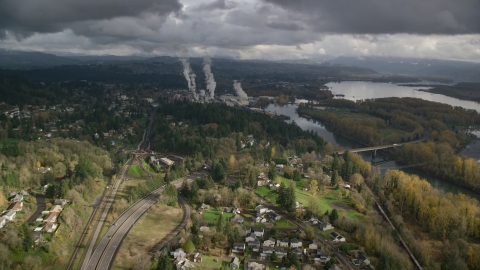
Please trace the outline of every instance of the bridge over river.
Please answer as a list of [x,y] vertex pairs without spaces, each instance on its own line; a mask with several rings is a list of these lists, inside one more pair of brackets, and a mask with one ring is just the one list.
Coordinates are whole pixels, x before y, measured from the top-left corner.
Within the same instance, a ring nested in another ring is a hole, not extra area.
[[362,148],[353,149],[337,151],[334,153],[341,154],[345,153],[345,151],[347,151],[355,153],[365,152],[370,151],[374,151],[373,157],[374,156],[376,155],[376,151],[379,150],[393,148],[400,147],[406,144],[416,143],[424,141],[429,137],[427,136],[425,136],[421,139],[409,142],[404,143],[392,144],[385,145],[379,146],[366,147]]

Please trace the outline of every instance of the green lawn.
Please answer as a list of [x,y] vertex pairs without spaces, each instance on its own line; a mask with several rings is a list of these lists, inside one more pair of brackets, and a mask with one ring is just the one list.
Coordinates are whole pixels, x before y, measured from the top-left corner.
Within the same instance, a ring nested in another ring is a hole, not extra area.
[[[211,208],[207,211],[204,211],[203,214],[203,221],[208,223],[211,224],[216,224],[219,217],[223,209],[224,208]],[[224,212],[223,215],[224,216],[225,220],[229,220],[233,215],[233,213],[228,213]]]
[[295,226],[290,222],[283,218],[278,221],[274,223],[274,227],[276,228],[287,229],[291,228],[295,228]]
[[138,164],[134,164],[129,168],[128,173],[130,176],[139,178],[142,177],[146,176],[146,173],[142,170]]
[[[206,255],[203,255],[202,260],[202,262],[192,263],[195,265],[200,268],[200,267],[212,269],[218,269],[222,267],[222,259],[220,258]],[[216,263],[215,260],[217,258],[218,258],[218,261]]]
[[[328,189],[324,192],[318,192],[316,196],[312,197],[311,193],[307,191],[303,191],[302,189],[304,185],[304,180],[300,180],[302,181],[296,182],[296,186],[295,190],[296,200],[301,203],[308,208],[309,200],[313,197],[318,204],[322,212],[334,210],[328,203],[337,202],[339,201],[335,197],[335,190],[328,190]],[[256,193],[266,198],[271,202],[275,204],[278,194],[276,190],[272,190],[267,187],[260,187],[254,190]],[[350,211],[346,211],[346,215],[351,218],[357,218],[362,219],[365,217],[363,215],[353,210],[348,210]],[[283,182],[288,185],[290,180],[285,178],[281,176],[276,176]],[[348,207],[348,203],[347,199],[342,199],[342,203]]]

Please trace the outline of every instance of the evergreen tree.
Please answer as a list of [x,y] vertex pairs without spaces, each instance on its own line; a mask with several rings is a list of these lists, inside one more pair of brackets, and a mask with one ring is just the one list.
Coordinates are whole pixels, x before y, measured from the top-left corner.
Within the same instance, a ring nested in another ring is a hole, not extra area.
[[298,170],[294,170],[293,172],[292,179],[295,181],[300,181],[301,179],[301,174]]
[[217,232],[223,232],[225,228],[225,220],[223,214],[220,214],[219,218],[218,218],[216,226]]
[[330,220],[330,224],[331,223],[333,224],[336,219],[337,221],[338,217],[338,211],[335,209],[333,209],[329,216]]
[[162,252],[159,257],[158,260],[157,270],[173,270],[174,268],[169,258],[166,254]]
[[335,170],[332,175],[331,180],[331,184],[332,186],[336,186],[337,185],[339,180],[338,172],[339,171]]

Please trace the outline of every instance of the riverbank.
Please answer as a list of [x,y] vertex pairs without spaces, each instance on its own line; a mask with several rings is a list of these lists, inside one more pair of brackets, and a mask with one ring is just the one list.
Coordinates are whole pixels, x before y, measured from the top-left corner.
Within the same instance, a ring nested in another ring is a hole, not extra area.
[[480,103],[480,83],[460,83],[452,86],[446,85],[436,85],[429,89],[417,89],[420,91],[432,93],[439,94],[459,99],[461,100],[472,101]]

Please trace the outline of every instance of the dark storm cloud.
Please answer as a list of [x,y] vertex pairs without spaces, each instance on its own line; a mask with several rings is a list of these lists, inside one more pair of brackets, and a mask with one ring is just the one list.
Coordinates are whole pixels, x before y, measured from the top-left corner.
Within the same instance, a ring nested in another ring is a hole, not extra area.
[[128,0],[35,0],[0,0],[0,32],[11,31],[20,36],[25,36],[35,32],[45,33],[61,31],[66,28],[71,24],[86,21],[106,20],[121,17],[133,17],[138,16],[146,12],[163,15],[180,10],[182,6],[178,0],[136,0],[134,1]]
[[391,34],[400,33],[423,34],[459,34],[480,33],[480,1],[476,0],[353,0],[266,0],[262,1],[271,3],[292,11],[305,15],[305,22],[309,23],[316,31],[322,32],[358,34]]
[[209,3],[203,3],[192,9],[195,11],[205,11],[203,10],[211,11],[217,9],[224,10],[228,10],[233,8],[237,5],[235,3],[231,1],[221,0],[216,0],[216,1]]
[[295,23],[274,22],[270,22],[266,24],[268,27],[279,30],[284,30],[293,31],[302,30],[305,28]]

